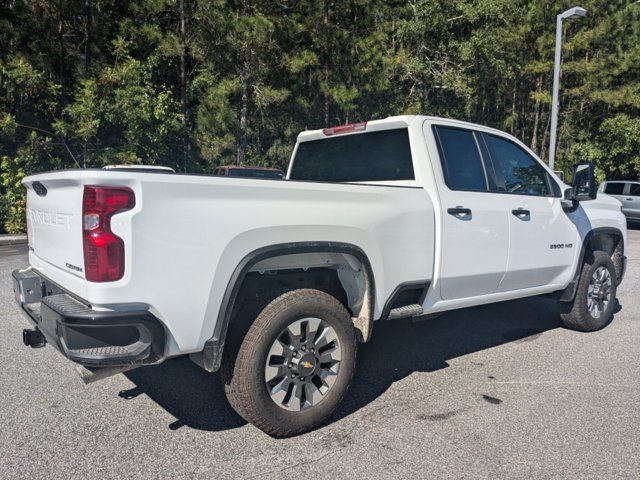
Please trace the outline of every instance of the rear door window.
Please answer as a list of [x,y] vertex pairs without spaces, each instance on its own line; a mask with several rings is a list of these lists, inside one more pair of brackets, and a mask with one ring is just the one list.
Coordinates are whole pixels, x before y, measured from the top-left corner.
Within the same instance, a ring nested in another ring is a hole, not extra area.
[[299,143],[290,174],[290,180],[299,180],[333,182],[352,182],[414,180],[414,172],[410,147],[408,129],[403,128],[332,137],[324,139],[308,141]]
[[625,184],[621,182],[608,182],[605,186],[604,192],[608,194],[618,195],[622,195],[623,194],[624,186]]
[[629,195],[632,196],[640,196],[640,184],[636,183],[631,183],[630,186]]
[[493,135],[485,134],[484,137],[491,151],[494,161],[499,184],[504,182],[504,193],[537,196],[552,196],[549,177],[545,169],[530,155],[523,149],[509,140]]
[[434,129],[446,185],[452,190],[473,191],[488,191],[487,179],[482,159],[475,136],[472,131],[435,125]]

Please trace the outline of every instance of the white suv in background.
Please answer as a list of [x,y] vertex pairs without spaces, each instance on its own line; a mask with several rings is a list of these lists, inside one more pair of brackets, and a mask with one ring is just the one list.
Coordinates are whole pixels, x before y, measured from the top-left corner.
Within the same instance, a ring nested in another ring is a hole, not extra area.
[[599,191],[612,196],[622,203],[622,211],[629,222],[640,222],[640,181],[607,181],[600,184]]

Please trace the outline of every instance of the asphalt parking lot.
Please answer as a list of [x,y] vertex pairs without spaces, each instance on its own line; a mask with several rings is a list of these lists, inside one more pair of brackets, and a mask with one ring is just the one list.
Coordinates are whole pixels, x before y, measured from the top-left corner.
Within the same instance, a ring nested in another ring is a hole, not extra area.
[[618,291],[619,309],[612,324],[603,331],[587,334],[560,329],[556,305],[549,299],[534,298],[453,312],[416,324],[404,320],[376,326],[373,341],[360,349],[360,368],[347,402],[327,427],[294,439],[275,440],[245,422],[227,405],[216,374],[207,374],[186,359],[177,359],[158,366],[142,368],[85,387],[70,363],[50,347],[32,350],[22,345],[21,332],[27,325],[14,303],[9,272],[27,264],[25,245],[0,246],[0,478],[285,478],[640,478],[640,230],[629,231],[627,276]]

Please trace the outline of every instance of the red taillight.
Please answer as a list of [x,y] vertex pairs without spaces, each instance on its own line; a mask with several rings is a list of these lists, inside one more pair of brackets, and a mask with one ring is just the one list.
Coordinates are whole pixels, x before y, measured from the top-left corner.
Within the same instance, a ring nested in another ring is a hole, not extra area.
[[352,123],[343,125],[330,128],[326,128],[322,130],[322,131],[325,136],[329,136],[353,132],[362,131],[366,130],[367,121],[364,122]]
[[114,214],[128,210],[135,206],[135,195],[131,189],[124,187],[113,187],[85,186],[83,197],[83,237],[85,272],[86,279],[93,282],[105,282],[119,280],[124,274],[125,253],[123,240],[111,231],[111,218]]

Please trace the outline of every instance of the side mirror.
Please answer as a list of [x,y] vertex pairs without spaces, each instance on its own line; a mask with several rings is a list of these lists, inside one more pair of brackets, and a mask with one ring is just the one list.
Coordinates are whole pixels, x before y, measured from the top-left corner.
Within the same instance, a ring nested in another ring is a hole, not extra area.
[[576,201],[586,201],[595,199],[597,195],[597,191],[595,179],[595,168],[593,164],[579,164],[574,167],[572,187],[572,199]]
[[562,207],[565,212],[574,212],[578,208],[579,202],[575,198],[574,189],[570,187],[564,190],[563,194],[563,198],[561,202]]

